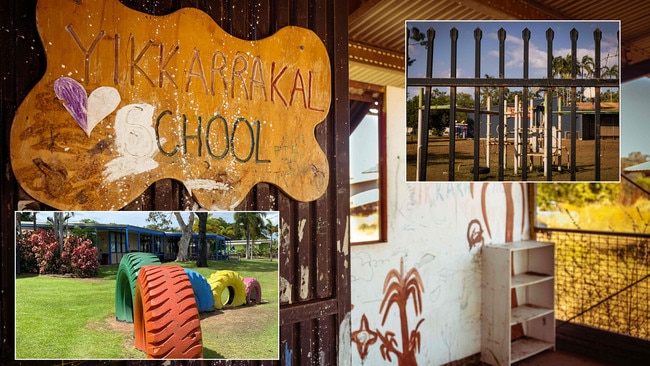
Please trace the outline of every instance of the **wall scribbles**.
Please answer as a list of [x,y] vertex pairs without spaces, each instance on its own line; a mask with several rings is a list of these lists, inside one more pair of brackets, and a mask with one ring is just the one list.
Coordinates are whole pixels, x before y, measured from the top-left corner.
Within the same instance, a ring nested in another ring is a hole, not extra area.
[[400,258],[400,270],[391,269],[386,276],[383,288],[384,297],[381,303],[379,311],[383,314],[381,325],[385,326],[392,307],[396,305],[400,320],[400,333],[401,339],[397,338],[398,333],[388,330],[382,331],[378,329],[374,331],[370,329],[369,323],[365,314],[362,315],[359,329],[353,332],[351,336],[352,342],[355,342],[362,361],[367,357],[369,347],[380,340],[380,351],[383,359],[392,362],[392,353],[396,358],[399,365],[417,365],[416,354],[420,352],[421,336],[419,328],[425,319],[420,319],[413,330],[409,328],[407,309],[408,301],[412,298],[415,316],[419,316],[422,312],[422,295],[424,291],[423,281],[417,268],[411,268],[406,274],[404,270],[404,259]]

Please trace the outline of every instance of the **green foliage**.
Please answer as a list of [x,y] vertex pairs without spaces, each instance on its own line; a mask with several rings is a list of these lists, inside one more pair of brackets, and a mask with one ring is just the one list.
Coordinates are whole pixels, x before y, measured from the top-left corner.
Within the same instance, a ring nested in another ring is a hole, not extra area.
[[77,277],[91,277],[96,276],[99,270],[99,264],[97,256],[97,249],[93,244],[91,240],[83,236],[77,236],[71,235],[64,239],[62,250],[52,230],[39,229],[29,233],[17,241],[17,246],[21,257],[20,266],[21,272],[45,274],[72,274]]
[[[220,217],[214,217],[209,212],[206,223],[206,233],[214,233],[230,238],[234,237],[234,232],[233,223],[229,223],[224,219]],[[193,232],[199,232],[198,227],[198,221],[195,221],[193,225]]]
[[174,231],[178,231],[178,229],[173,226],[172,215],[170,212],[150,212],[146,221],[151,223],[145,227],[149,229],[165,231],[169,232]]
[[588,203],[599,202],[615,202],[619,194],[620,186],[618,183],[544,183],[542,184],[537,184],[537,205],[540,210],[547,211],[557,210],[557,203],[567,203],[576,206],[581,207]]
[[650,176],[646,176],[648,177],[638,177],[634,182],[645,189],[646,191],[650,191]]
[[[75,226],[70,232],[72,236],[80,237],[84,237],[89,239],[96,245],[97,241],[98,241],[96,228],[88,227],[83,228],[78,226]],[[84,222],[87,223],[91,224],[96,223],[91,220],[85,219],[84,218]]]
[[[429,129],[433,130],[434,134],[440,134],[445,128],[449,126],[450,116],[450,112],[448,108],[442,109],[432,109],[429,118]],[[417,134],[418,128],[418,124],[420,105],[420,96],[417,95],[407,100],[407,127],[411,127]],[[431,106],[450,106],[450,96],[445,92],[438,89],[432,89],[430,102]],[[456,98],[456,107],[474,108],[474,100],[472,94],[462,93],[457,93]],[[468,120],[468,112],[456,112],[456,120],[459,122]]]

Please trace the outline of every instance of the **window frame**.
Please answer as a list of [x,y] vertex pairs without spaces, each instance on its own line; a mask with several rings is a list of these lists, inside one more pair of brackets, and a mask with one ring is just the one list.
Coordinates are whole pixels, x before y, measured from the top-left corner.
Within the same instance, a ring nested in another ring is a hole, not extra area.
[[[379,234],[377,240],[357,241],[353,241],[350,235],[350,245],[357,245],[380,244],[387,242],[387,185],[386,142],[387,138],[386,133],[386,127],[387,121],[385,108],[386,100],[385,102],[386,94],[385,87],[368,83],[350,80],[350,91],[349,95],[350,101],[358,101],[372,103],[378,111],[377,115],[378,119],[378,188],[379,192],[378,203],[378,212]],[[352,132],[352,126],[350,126],[350,135]]]

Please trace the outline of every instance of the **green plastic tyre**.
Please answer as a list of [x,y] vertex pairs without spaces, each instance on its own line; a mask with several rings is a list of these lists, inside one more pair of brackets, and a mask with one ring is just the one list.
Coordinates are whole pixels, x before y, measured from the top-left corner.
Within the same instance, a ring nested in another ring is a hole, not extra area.
[[143,265],[160,264],[159,258],[153,254],[140,252],[132,252],[123,256],[119,264],[116,281],[115,296],[115,305],[116,319],[119,321],[133,323],[133,304],[137,279],[139,270]]
[[236,272],[228,270],[220,270],[212,274],[208,279],[214,298],[214,305],[215,309],[220,309],[226,306],[234,307],[244,305],[246,302],[246,288],[242,277]]
[[203,353],[199,313],[190,279],[184,269],[179,266],[146,265],[141,267],[138,277],[134,303],[134,331],[136,348],[146,353],[148,358],[158,359],[163,358],[186,359],[201,358]]

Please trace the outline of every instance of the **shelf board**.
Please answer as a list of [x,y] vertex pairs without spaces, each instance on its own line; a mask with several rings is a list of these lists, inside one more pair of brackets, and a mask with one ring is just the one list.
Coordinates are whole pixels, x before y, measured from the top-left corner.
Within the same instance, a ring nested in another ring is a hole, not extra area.
[[512,251],[528,250],[533,249],[547,247],[551,247],[555,244],[552,242],[546,242],[531,240],[527,240],[525,241],[520,241],[503,244],[495,244],[494,246],[508,249]]
[[512,277],[511,288],[515,288],[519,287],[526,286],[542,282],[552,280],[553,276],[552,275],[527,272],[528,273],[523,273],[516,275]]
[[552,313],[554,309],[533,305],[527,304],[522,305],[512,309],[511,315],[510,326],[517,324],[543,316]]
[[511,363],[514,363],[523,359],[531,356],[546,350],[554,348],[554,344],[537,339],[529,337],[523,337],[512,342],[511,349]]

